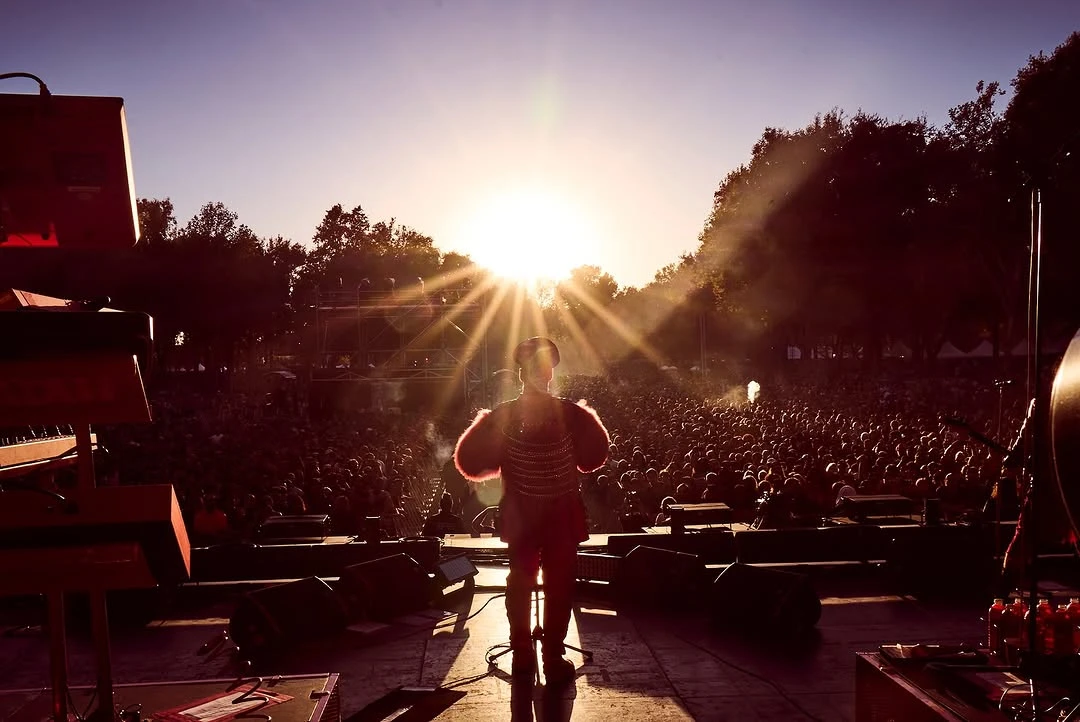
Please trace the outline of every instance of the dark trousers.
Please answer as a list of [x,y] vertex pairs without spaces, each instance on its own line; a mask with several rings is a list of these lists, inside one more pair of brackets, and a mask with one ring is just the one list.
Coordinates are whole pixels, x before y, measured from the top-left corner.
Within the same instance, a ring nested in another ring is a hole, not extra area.
[[527,538],[508,545],[510,571],[507,580],[506,607],[510,630],[511,647],[516,651],[531,651],[531,597],[537,583],[538,571],[543,568],[544,602],[543,607],[543,654],[545,658],[561,657],[565,651],[564,642],[570,620],[573,589],[575,584],[577,543],[568,535],[547,534],[537,538]]

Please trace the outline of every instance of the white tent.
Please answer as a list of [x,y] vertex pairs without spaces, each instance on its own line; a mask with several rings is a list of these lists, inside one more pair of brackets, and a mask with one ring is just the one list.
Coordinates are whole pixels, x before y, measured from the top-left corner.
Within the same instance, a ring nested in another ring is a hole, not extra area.
[[960,350],[950,342],[945,342],[938,353],[936,358],[943,359],[957,359],[969,357],[967,356],[969,355]]
[[988,358],[993,356],[993,344],[988,340],[983,340],[967,355],[971,357],[984,358]]

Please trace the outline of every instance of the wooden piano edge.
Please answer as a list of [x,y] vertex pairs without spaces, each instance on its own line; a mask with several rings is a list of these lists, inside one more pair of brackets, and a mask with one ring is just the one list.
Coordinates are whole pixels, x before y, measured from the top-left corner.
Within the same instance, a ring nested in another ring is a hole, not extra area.
[[[75,435],[50,439],[0,447],[0,480],[55,468],[60,468],[74,464],[77,458]],[[91,434],[91,440],[94,450],[100,448],[96,434]]]

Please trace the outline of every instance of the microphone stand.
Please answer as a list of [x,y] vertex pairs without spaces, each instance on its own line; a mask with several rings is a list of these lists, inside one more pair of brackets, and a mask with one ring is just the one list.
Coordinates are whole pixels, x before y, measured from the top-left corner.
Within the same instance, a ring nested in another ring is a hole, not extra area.
[[[1001,476],[1000,472],[994,486],[995,496],[994,501],[995,517],[994,540],[994,559],[1001,548]],[[1011,385],[1013,381],[1000,379],[993,382],[998,391],[998,402],[995,435],[1000,440],[1002,431],[1003,403],[1004,387]]]
[[[1003,469],[1011,464],[1024,437],[1022,432],[1011,448],[1006,447],[999,442],[977,431],[964,419],[957,417],[942,417],[941,422],[948,426],[959,429],[969,437],[1004,456],[1002,464]],[[1001,533],[1000,529],[1001,521],[1001,472],[991,485],[982,505],[984,512],[988,504],[992,503],[994,507],[994,541],[993,554],[995,558],[1001,547]]]
[[998,391],[998,402],[995,435],[997,438],[1001,438],[1002,430],[1003,408],[1003,396],[1005,387],[1012,385],[1013,380],[995,380],[994,385]]
[[1028,382],[1029,398],[1033,399],[1027,445],[1025,449],[1025,464],[1029,472],[1028,489],[1021,515],[1026,512],[1029,517],[1020,538],[1027,544],[1029,585],[1028,660],[1025,666],[1030,687],[1032,720],[1039,722],[1042,716],[1039,708],[1038,681],[1034,672],[1037,668],[1038,644],[1037,606],[1039,570],[1037,544],[1033,525],[1037,523],[1036,505],[1039,501],[1042,463],[1046,454],[1045,431],[1041,420],[1048,412],[1048,403],[1042,382],[1040,292],[1042,229],[1042,210],[1041,191],[1036,187],[1032,193],[1028,307]]

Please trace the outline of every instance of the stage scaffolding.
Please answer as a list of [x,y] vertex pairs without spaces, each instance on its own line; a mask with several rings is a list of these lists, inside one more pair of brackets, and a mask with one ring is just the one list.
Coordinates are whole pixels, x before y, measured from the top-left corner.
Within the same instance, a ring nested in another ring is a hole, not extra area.
[[424,384],[446,388],[459,385],[464,402],[476,395],[487,399],[490,374],[487,334],[482,328],[483,303],[461,300],[462,293],[445,290],[430,295],[417,288],[386,292],[359,289],[351,291],[317,289],[314,307],[316,348],[312,382],[352,382],[359,385]]

